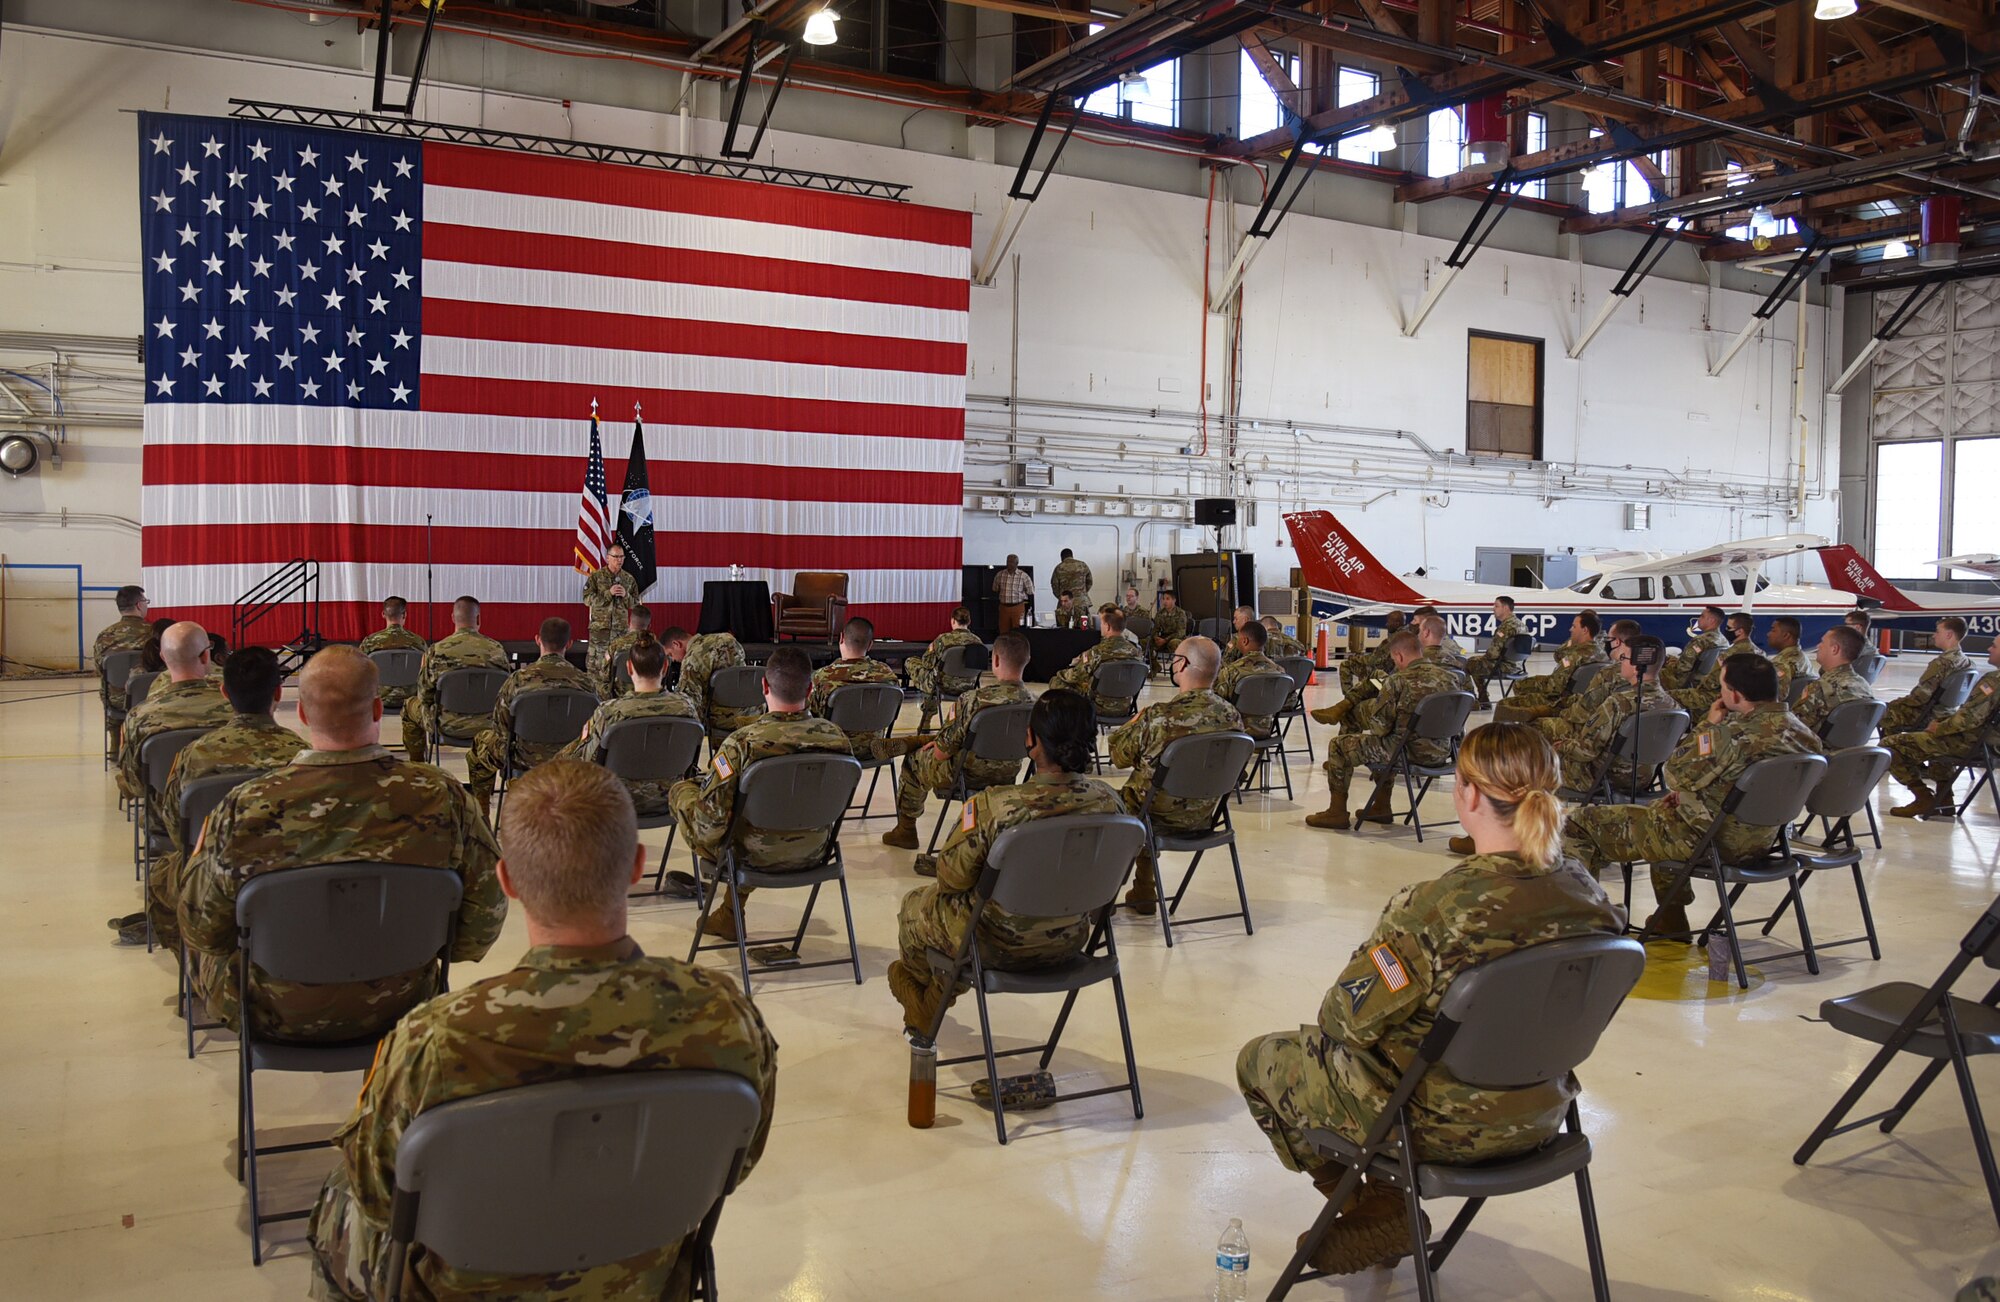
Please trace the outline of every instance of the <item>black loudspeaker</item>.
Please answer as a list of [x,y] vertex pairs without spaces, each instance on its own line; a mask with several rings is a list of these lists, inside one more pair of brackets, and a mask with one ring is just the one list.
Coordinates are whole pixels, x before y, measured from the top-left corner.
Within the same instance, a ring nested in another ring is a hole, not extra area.
[[1233,525],[1236,521],[1237,504],[1234,499],[1220,498],[1195,499],[1193,520],[1196,525],[1212,527]]

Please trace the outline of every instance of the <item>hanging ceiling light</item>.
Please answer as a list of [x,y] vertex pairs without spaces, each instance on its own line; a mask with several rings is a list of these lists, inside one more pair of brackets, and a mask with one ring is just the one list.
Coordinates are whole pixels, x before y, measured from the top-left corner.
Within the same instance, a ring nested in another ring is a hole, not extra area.
[[1838,20],[1852,16],[1859,10],[1857,0],[1817,0],[1813,18],[1822,21]]
[[1358,137],[1359,146],[1376,154],[1392,151],[1398,147],[1399,142],[1394,128],[1387,124],[1378,124]]
[[1881,255],[1882,260],[1895,260],[1908,258],[1912,255],[1912,251],[1907,241],[1901,240],[1892,240],[1883,245]]
[[1150,94],[1150,85],[1144,72],[1137,70],[1130,70],[1120,76],[1118,83],[1122,94],[1126,98],[1137,98]]
[[836,28],[837,16],[830,8],[823,8],[810,15],[803,32],[803,39],[805,43],[817,46],[833,45],[838,40]]

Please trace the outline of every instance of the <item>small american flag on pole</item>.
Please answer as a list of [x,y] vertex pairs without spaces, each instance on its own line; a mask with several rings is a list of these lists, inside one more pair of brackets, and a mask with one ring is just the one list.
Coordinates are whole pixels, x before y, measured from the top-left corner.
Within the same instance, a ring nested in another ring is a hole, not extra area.
[[606,476],[599,427],[594,402],[590,426],[590,447],[581,501],[574,555],[576,571],[587,575],[604,564],[609,514]]

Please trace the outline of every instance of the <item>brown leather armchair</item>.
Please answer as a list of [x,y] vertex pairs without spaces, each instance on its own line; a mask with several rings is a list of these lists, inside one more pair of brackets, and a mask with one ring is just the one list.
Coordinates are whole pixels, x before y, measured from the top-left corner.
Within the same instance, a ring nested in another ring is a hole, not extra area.
[[773,598],[775,636],[780,640],[804,638],[829,643],[834,641],[846,618],[848,575],[843,572],[801,572],[795,575],[793,593],[776,593]]

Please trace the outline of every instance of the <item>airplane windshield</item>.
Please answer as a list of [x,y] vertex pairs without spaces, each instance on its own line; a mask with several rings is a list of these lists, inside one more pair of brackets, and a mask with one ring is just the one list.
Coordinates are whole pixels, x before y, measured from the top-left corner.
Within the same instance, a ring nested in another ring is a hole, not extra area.
[[1571,585],[1568,590],[1580,594],[1587,594],[1593,591],[1599,582],[1601,575],[1591,575]]

